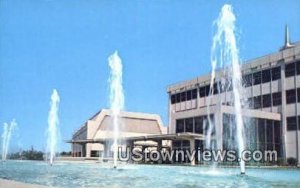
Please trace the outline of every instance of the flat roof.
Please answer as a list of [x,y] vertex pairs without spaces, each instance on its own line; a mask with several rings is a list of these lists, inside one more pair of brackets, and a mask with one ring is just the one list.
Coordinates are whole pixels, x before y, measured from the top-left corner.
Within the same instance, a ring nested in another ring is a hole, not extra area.
[[[205,138],[203,134],[191,133],[178,133],[176,134],[168,134],[150,135],[139,136],[129,137],[123,137],[119,138],[119,140],[124,141],[152,141],[171,140],[187,140],[191,139],[200,140],[204,140],[204,138]],[[108,141],[113,141],[113,138],[104,138],[102,139],[91,139],[73,140],[69,140],[65,142],[68,143],[76,143],[80,144],[91,143],[104,143]]]

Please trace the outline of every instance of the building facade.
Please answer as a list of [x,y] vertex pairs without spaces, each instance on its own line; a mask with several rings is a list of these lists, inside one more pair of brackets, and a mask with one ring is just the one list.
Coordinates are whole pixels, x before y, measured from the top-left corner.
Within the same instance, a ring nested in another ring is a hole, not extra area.
[[[300,151],[299,129],[300,125],[300,43],[296,43],[291,45],[286,38],[286,44],[279,51],[241,64],[243,90],[242,101],[242,114],[244,122],[244,138],[246,148],[253,150],[276,150],[278,157],[284,160],[291,158],[296,158],[299,165]],[[169,96],[169,134],[185,132],[189,132],[207,135],[208,134],[215,138],[215,145],[217,149],[236,149],[235,138],[235,116],[233,94],[230,77],[228,71],[221,70],[216,73],[215,84],[210,89],[211,74],[200,76],[196,78],[169,86],[167,89]],[[188,147],[188,143],[180,142],[173,142],[173,148],[184,147]],[[215,127],[209,134],[208,127],[208,114]],[[205,148],[204,142],[198,142],[195,147]]]
[[[74,133],[70,142],[72,145],[72,157],[82,157],[86,158],[95,157],[112,157],[113,124],[113,120],[111,116],[111,111],[106,109],[102,109],[91,118],[87,121]],[[152,135],[160,135],[166,133],[166,129],[163,125],[160,116],[155,114],[151,114],[132,112],[128,112],[122,111],[120,114],[120,118],[119,137],[126,141],[126,138],[143,136]],[[136,145],[149,145],[154,144],[150,141],[146,141],[144,142],[136,143]],[[127,143],[118,143],[121,145],[127,145]]]

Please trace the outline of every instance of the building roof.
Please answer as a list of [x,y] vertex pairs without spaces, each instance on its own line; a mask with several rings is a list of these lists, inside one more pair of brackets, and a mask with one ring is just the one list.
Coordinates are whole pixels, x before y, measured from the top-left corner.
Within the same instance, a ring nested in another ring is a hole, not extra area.
[[[287,48],[283,48],[276,52],[260,57],[246,61],[245,62],[241,64],[241,67],[242,73],[249,73],[254,71],[260,68],[261,67],[267,67],[271,65],[269,64],[276,65],[277,65],[279,61],[284,60],[282,59],[288,60],[287,62],[293,61],[295,57],[296,59],[299,58],[300,54],[300,42],[294,42],[296,43],[291,43],[291,45]],[[167,87],[167,92],[171,92],[175,90],[187,89],[191,88],[195,88],[201,84],[205,85],[210,83],[211,74],[209,73],[197,77],[192,79],[187,80],[172,84]],[[220,75],[224,74],[224,72],[219,70],[217,70],[216,74],[220,76]]]
[[[134,112],[121,111],[120,116],[120,122],[119,129],[121,133],[123,132],[135,134],[161,134],[166,133],[166,127],[164,127],[162,122],[160,116],[156,114],[150,114],[146,113]],[[102,109],[93,116],[79,129],[73,134],[73,138],[86,133],[86,138],[98,138],[103,137],[104,132],[111,132],[113,129],[113,120],[111,115],[111,111],[107,109]],[[80,137],[81,139],[85,137]]]

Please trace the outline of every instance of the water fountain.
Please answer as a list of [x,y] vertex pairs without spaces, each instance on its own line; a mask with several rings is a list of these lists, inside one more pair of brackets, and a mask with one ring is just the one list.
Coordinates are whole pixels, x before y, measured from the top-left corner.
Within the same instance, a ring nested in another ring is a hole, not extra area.
[[57,91],[54,89],[51,96],[50,109],[48,117],[48,121],[47,138],[47,160],[49,160],[49,162],[52,166],[57,150],[57,147],[59,135],[59,131],[58,126],[59,122],[58,115],[59,103],[60,99]]
[[124,107],[124,98],[122,82],[122,63],[120,57],[119,57],[117,52],[116,52],[110,56],[108,60],[109,62],[109,66],[111,70],[110,73],[109,84],[110,82],[110,105],[111,113],[113,120],[113,165],[115,169],[117,167],[118,151],[118,143],[119,131],[120,119],[119,114],[120,116],[120,112]]
[[13,119],[10,124],[6,123],[4,123],[3,131],[2,136],[2,161],[5,161],[7,158],[8,151],[11,138],[13,132],[17,125],[16,121],[14,120],[16,119]]
[[[210,88],[210,93],[208,99],[209,105],[211,101],[211,95],[213,95],[213,86],[216,80],[218,84],[217,90],[223,89],[227,89],[224,82],[219,82],[216,77],[216,73],[217,65],[225,70],[230,70],[230,78],[229,78],[231,86],[232,86],[236,126],[236,133],[238,149],[239,157],[241,158],[242,151],[244,151],[243,128],[243,121],[241,113],[241,97],[243,88],[241,80],[241,72],[239,62],[239,51],[237,47],[235,33],[235,23],[236,19],[234,14],[230,5],[225,4],[222,8],[218,18],[214,22],[214,26],[216,26],[216,32],[213,38],[213,43],[211,49],[211,62],[212,68]],[[242,160],[240,160],[240,170],[241,174],[245,174],[245,162]],[[210,114],[210,108],[208,108],[208,119],[210,126],[208,133],[210,133],[213,126],[209,116]],[[230,65],[227,69],[223,66]],[[209,139],[208,143],[210,143],[210,134],[208,140]]]

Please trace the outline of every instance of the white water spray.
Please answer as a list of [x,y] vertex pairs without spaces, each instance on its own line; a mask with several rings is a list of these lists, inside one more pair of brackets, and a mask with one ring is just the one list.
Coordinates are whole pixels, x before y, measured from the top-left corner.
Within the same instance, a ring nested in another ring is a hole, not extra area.
[[14,120],[16,119],[13,119],[10,124],[6,123],[4,123],[3,131],[2,136],[2,159],[4,162],[7,158],[7,156],[9,148],[11,138],[12,134],[12,133],[16,127],[17,125],[16,121]]
[[[241,72],[239,62],[239,52],[236,44],[235,31],[235,23],[236,19],[234,14],[231,5],[224,4],[218,18],[214,23],[216,27],[216,32],[213,38],[213,42],[211,50],[211,62],[212,66],[211,83],[211,88],[215,82],[216,76],[215,74],[217,66],[219,62],[219,66],[224,69],[224,62],[231,67],[229,75],[230,75],[232,89],[233,91],[234,103],[234,107],[236,119],[236,130],[237,142],[239,153],[239,157],[241,158],[242,151],[244,151],[243,128],[243,121],[241,113],[241,97],[243,88],[241,80]],[[245,172],[245,163],[242,159],[240,162],[240,169],[242,174],[246,173]]]
[[59,125],[58,112],[60,99],[57,91],[54,89],[52,94],[51,96],[50,109],[48,117],[48,119],[47,142],[47,160],[49,160],[49,162],[52,166],[57,150],[57,149],[59,134],[58,123]]
[[114,168],[117,168],[118,146],[119,129],[120,121],[120,111],[123,110],[124,106],[124,98],[122,82],[122,63],[120,57],[119,57],[117,52],[116,52],[110,56],[108,60],[111,71],[110,72],[110,76],[109,80],[110,86],[110,107],[112,115],[113,121],[113,154]]

